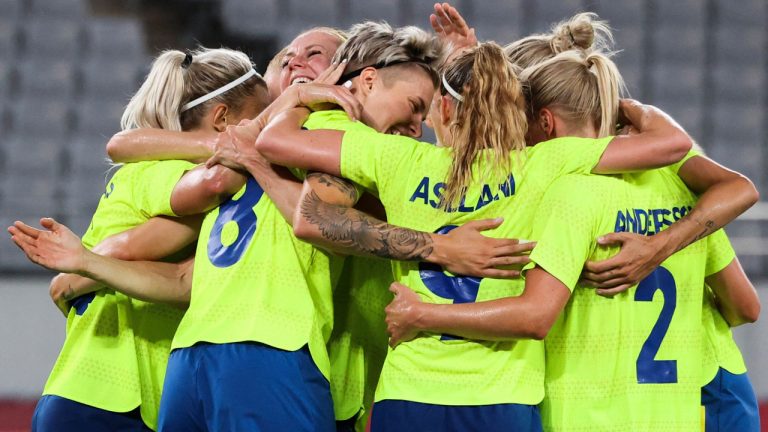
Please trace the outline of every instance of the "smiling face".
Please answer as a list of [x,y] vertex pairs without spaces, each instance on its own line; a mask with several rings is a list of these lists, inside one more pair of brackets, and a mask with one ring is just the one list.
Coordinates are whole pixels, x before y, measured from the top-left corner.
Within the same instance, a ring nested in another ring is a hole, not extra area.
[[428,73],[419,67],[413,67],[394,72],[383,69],[378,70],[371,68],[365,70],[357,80],[361,102],[363,106],[363,121],[370,126],[380,132],[392,134],[404,135],[416,138],[420,137],[422,124],[428,113],[435,89],[433,82]]
[[295,38],[287,48],[285,55],[282,59],[280,77],[280,93],[294,83],[304,83],[313,81],[317,76],[329,67],[333,56],[341,41],[337,36],[318,30],[314,30],[302,34]]

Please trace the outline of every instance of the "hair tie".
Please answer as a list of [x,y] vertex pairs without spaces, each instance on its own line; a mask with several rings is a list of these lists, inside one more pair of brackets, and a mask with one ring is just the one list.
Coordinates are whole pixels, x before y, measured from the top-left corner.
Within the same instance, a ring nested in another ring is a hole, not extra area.
[[464,97],[451,87],[447,81],[444,72],[441,76],[443,86],[450,95],[460,102],[464,102]]
[[188,69],[191,64],[193,60],[193,57],[191,53],[187,52],[183,61],[181,65],[181,68],[186,69]]
[[576,43],[575,38],[573,34],[569,25],[566,26],[568,33],[572,46],[576,46]]

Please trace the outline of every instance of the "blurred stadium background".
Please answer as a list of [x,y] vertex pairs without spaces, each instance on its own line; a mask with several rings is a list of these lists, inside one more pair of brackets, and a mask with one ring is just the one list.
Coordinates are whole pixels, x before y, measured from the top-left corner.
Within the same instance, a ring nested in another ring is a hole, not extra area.
[[[250,54],[262,73],[272,55],[302,30],[315,25],[347,26],[365,19],[386,20],[395,25],[412,24],[427,28],[433,1],[420,0],[69,0],[0,0],[0,225],[7,226],[14,220],[36,221],[40,216],[54,216],[82,234],[103,190],[107,167],[104,148],[107,138],[119,130],[119,117],[130,95],[137,89],[153,57],[164,48],[190,49],[197,45],[236,47]],[[633,98],[659,106],[674,116],[714,159],[749,176],[761,190],[765,190],[768,147],[768,0],[758,0],[457,0],[453,1],[482,38],[505,43],[528,34],[547,30],[549,25],[580,11],[595,11],[615,29],[617,60]],[[0,431],[26,431],[34,405],[64,337],[64,321],[48,298],[47,283],[51,275],[29,264],[9,240],[0,243]],[[728,228],[743,264],[758,286],[764,305],[768,305],[766,242],[768,207],[762,202]],[[736,336],[743,351],[759,398],[768,403],[768,324],[763,321],[736,330]],[[764,405],[764,430],[768,431],[768,407]]]

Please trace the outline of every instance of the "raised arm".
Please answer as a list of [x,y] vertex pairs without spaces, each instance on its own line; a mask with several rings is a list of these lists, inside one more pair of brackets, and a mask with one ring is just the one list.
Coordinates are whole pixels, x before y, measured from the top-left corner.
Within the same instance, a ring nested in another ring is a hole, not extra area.
[[539,267],[527,271],[525,289],[522,295],[483,302],[454,304],[437,304],[421,302],[417,294],[402,284],[393,283],[390,290],[395,294],[395,298],[386,308],[386,319],[391,346],[412,339],[421,332],[440,333],[478,340],[506,340],[523,338],[541,340],[546,336],[570,297],[570,291],[562,282]]
[[744,212],[758,201],[759,194],[753,183],[747,178],[739,173],[728,169],[704,156],[693,156],[680,167],[678,174],[690,189],[700,196],[694,208],[685,216],[671,225],[668,229],[650,237],[629,233],[609,233],[598,239],[598,244],[606,246],[623,245],[620,253],[607,260],[596,262],[587,262],[583,276],[586,285],[597,287],[600,295],[614,295],[627,289],[643,279],[672,254],[721,228]]
[[301,239],[338,253],[377,257],[405,261],[424,261],[439,264],[452,273],[483,277],[510,278],[519,276],[519,271],[496,268],[501,266],[526,264],[529,260],[527,254],[535,245],[534,243],[521,244],[515,239],[498,239],[482,236],[481,231],[497,227],[502,223],[501,219],[470,222],[444,235],[417,231],[388,224],[352,207],[357,200],[357,191],[348,181],[323,173],[311,173],[305,181],[299,207],[295,214],[293,224],[295,235]]
[[631,125],[638,133],[616,136],[607,147],[593,173],[600,174],[606,174],[646,170],[666,166],[680,161],[692,147],[692,140],[684,130],[669,116],[657,108],[649,105],[645,105],[633,100],[625,99],[620,102],[620,116],[625,124]]
[[40,220],[44,230],[38,230],[18,221],[8,229],[13,241],[26,255],[31,261],[48,269],[65,273],[74,273],[95,280],[127,295],[142,300],[169,304],[179,307],[186,307],[190,299],[192,268],[192,258],[178,264],[143,261],[124,261],[96,254],[86,249],[78,237],[65,226],[56,222],[52,219],[45,218]]

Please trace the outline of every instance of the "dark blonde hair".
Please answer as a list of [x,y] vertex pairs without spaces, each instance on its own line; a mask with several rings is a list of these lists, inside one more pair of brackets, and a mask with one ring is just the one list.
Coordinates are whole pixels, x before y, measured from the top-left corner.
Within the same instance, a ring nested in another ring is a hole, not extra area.
[[624,90],[624,82],[616,66],[609,57],[599,52],[586,53],[576,50],[571,50],[559,54],[552,58],[527,68],[521,72],[520,76],[527,84],[529,90],[531,118],[535,119],[542,108],[553,108],[568,121],[582,123],[588,121],[597,127],[599,137],[614,135],[617,122],[620,95]]
[[359,71],[367,67],[381,68],[408,63],[419,66],[431,76],[436,86],[437,80],[436,67],[443,55],[443,46],[437,37],[417,27],[411,26],[396,28],[391,27],[388,23],[367,21],[353,26],[348,33],[349,37],[338,49],[333,59],[336,63],[346,59],[345,76]]
[[568,19],[553,25],[549,33],[532,35],[508,44],[504,49],[512,62],[521,68],[526,68],[562,52],[574,49],[586,51],[593,49],[601,51],[609,51],[613,43],[613,35],[607,22],[600,20],[596,13],[579,13]]
[[182,112],[182,108],[185,104],[220,88],[244,75],[254,67],[251,61],[243,52],[223,48],[215,49],[200,48],[188,54],[177,50],[168,50],[161,53],[153,63],[152,67],[145,81],[129,102],[122,116],[121,125],[123,129],[144,128],[158,128],[177,131],[190,129],[198,126],[204,115],[212,104],[223,103],[233,110],[238,111],[242,109],[248,98],[255,95],[259,87],[267,88],[261,76],[256,75],[222,94]]
[[[456,112],[450,127],[452,134],[446,138],[446,144],[453,150],[453,161],[447,176],[443,204],[451,206],[473,180],[473,163],[482,162],[483,174],[502,181],[509,174],[512,153],[525,148],[525,136],[527,131],[526,104],[521,85],[514,66],[509,60],[500,46],[492,42],[486,42],[461,54],[444,68],[444,78],[450,87],[461,94],[463,101],[457,101]],[[479,162],[478,157],[484,149],[490,152]],[[441,84],[441,94],[447,94],[445,86]]]

